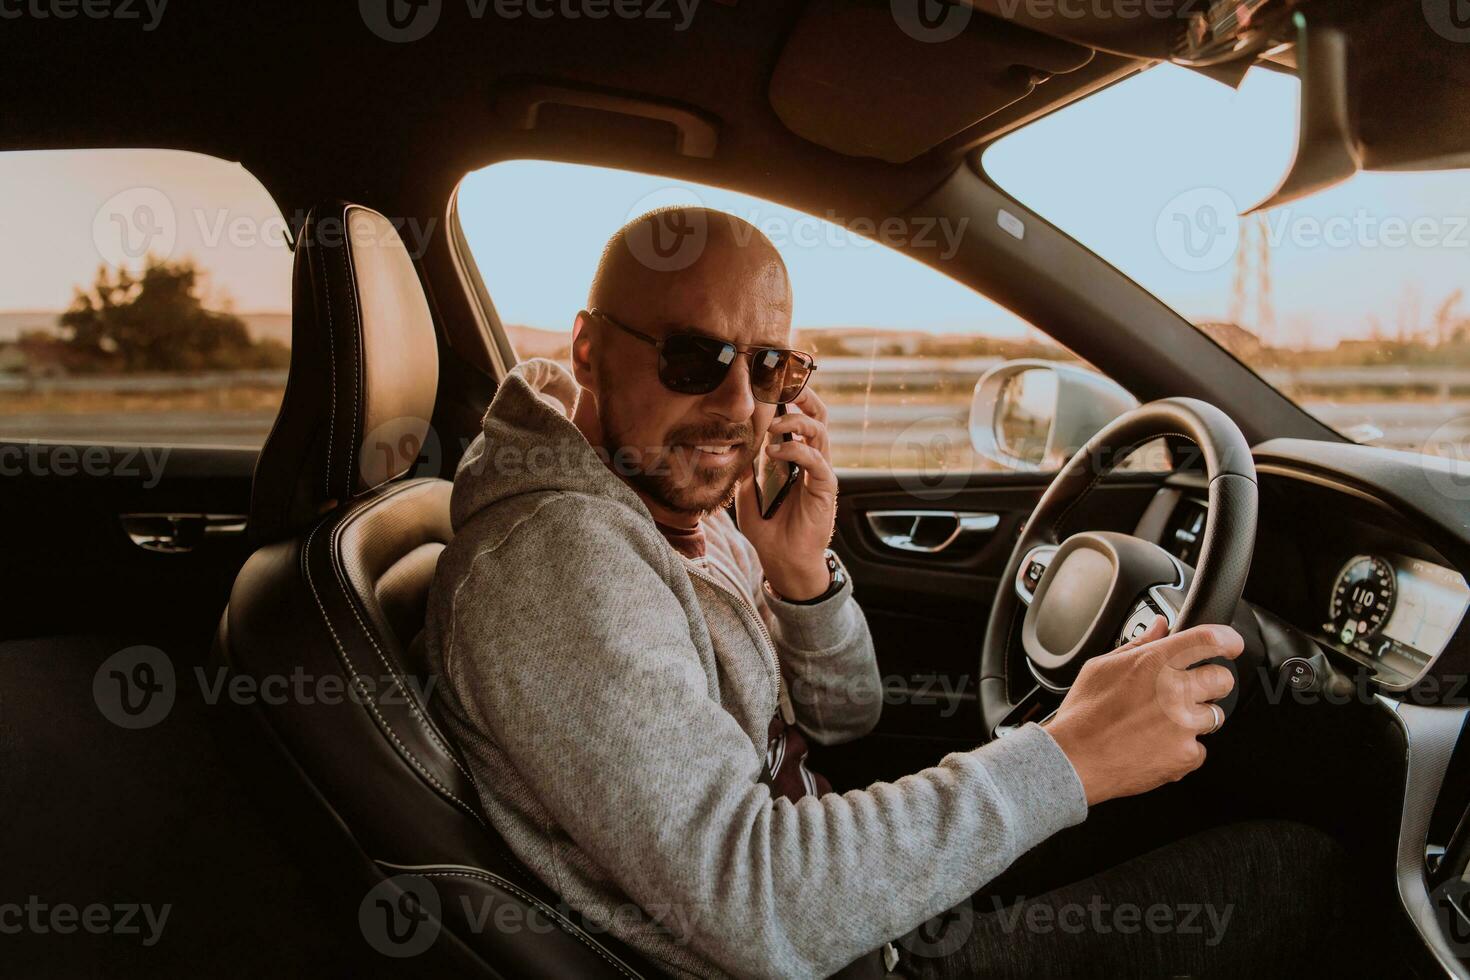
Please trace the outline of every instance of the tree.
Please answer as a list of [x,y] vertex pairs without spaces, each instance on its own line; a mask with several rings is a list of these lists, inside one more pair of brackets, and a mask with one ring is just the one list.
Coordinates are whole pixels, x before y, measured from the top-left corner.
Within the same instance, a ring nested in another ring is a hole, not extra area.
[[91,290],[77,289],[72,306],[59,318],[63,361],[69,370],[86,373],[169,372],[283,367],[288,363],[289,351],[278,342],[253,342],[242,319],[234,315],[205,309],[198,295],[201,273],[189,259],[172,263],[149,256],[141,273],[100,267]]

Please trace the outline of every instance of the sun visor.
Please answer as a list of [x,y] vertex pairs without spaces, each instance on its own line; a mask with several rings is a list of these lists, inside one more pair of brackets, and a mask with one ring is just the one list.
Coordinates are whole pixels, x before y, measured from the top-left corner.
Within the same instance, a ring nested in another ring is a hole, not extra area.
[[943,7],[928,0],[895,0],[891,3],[853,3],[849,0],[814,0],[807,8],[782,51],[768,90],[772,107],[788,129],[807,140],[845,155],[871,157],[895,163],[907,162],[1025,96],[1049,76],[1076,70],[1091,61],[1093,50],[1017,27],[964,6]]

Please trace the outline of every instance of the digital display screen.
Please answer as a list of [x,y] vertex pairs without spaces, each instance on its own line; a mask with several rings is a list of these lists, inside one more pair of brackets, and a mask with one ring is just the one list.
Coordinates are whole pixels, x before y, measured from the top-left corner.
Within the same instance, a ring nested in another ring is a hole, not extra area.
[[1458,628],[1470,602],[1470,586],[1459,572],[1422,560],[1399,555],[1357,554],[1346,561],[1334,578],[1325,631],[1340,646],[1381,663],[1386,668],[1410,677],[1438,655]]
[[1458,572],[1416,559],[1401,558],[1396,562],[1397,582],[1397,596],[1392,613],[1382,629],[1383,637],[1432,657],[1441,652],[1459,625],[1470,601],[1470,587]]

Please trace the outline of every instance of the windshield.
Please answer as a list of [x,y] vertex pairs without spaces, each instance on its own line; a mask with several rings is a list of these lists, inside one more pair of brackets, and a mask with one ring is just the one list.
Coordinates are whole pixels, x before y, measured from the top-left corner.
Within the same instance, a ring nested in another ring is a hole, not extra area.
[[1247,217],[1236,217],[1268,196],[1288,167],[1294,147],[1298,83],[1293,76],[1256,67],[1236,91],[1184,68],[1165,65],[1143,72],[1023,128],[987,149],[982,166],[998,185],[1142,285],[1324,423],[1360,442],[1431,452],[1470,414],[1470,307],[1463,294],[1470,277],[1470,171],[1362,174],[1316,195]]

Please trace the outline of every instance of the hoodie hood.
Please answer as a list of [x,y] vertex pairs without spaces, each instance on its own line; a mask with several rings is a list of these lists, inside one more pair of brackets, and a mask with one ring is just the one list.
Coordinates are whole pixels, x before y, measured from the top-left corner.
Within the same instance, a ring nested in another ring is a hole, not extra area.
[[551,491],[584,493],[613,498],[647,515],[646,507],[634,492],[612,472],[602,454],[589,443],[571,419],[580,390],[571,372],[559,363],[542,357],[519,362],[500,385],[482,421],[482,432],[474,438],[457,468],[451,500],[451,522],[455,532],[486,508],[521,495]]

